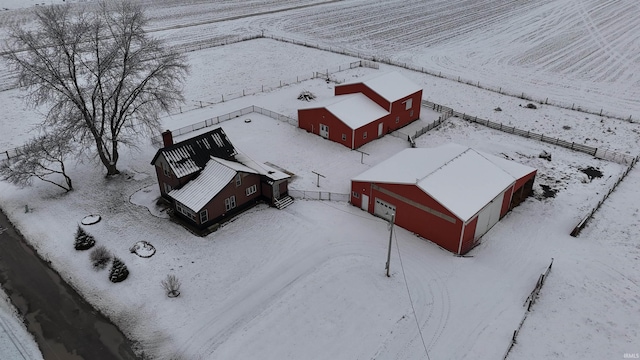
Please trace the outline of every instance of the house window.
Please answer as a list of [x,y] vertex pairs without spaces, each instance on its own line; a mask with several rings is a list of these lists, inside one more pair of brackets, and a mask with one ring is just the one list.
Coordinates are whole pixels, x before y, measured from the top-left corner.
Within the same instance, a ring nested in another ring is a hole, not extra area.
[[167,193],[171,192],[172,188],[169,184],[165,183],[163,183],[164,191],[166,193]]
[[236,186],[237,187],[241,186],[242,182],[241,174],[238,173],[235,178],[235,182]]
[[398,124],[400,119],[400,118],[398,115],[395,120],[395,123]]
[[199,213],[200,219],[200,223],[203,224],[208,221],[208,211],[205,209]]
[[358,193],[354,191],[353,190],[352,194],[354,198],[358,198],[360,197],[359,194],[360,193]]
[[363,135],[363,139],[366,139],[367,137],[367,132],[364,132]]
[[170,171],[166,167],[166,166],[162,161],[161,163],[161,167],[163,170],[163,174],[168,177],[172,176],[171,175]]
[[194,221],[196,221],[196,216],[195,212],[194,212],[179,202],[176,202],[176,210],[180,213]]
[[257,187],[256,185],[252,185],[251,187],[246,188],[246,195],[249,196],[257,192]]
[[342,136],[342,140],[345,141],[346,141],[346,134],[343,133]]
[[225,200],[225,207],[226,211],[228,211],[236,207],[236,200],[235,196],[232,196],[226,199]]
[[408,99],[404,102],[405,104],[405,110],[410,110],[412,107],[412,99]]

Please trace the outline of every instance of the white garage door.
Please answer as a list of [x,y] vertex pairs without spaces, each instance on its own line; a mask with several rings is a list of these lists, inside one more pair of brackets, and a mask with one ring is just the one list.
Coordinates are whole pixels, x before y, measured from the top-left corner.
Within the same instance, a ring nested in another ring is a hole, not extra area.
[[375,198],[374,214],[388,220],[391,220],[391,215],[395,214],[396,212],[396,207],[388,203],[377,198]]
[[497,223],[499,219],[502,206],[502,202],[504,197],[504,193],[502,193],[495,198],[487,205],[483,208],[479,214],[475,232],[474,239],[478,239],[479,237],[483,235],[492,227]]

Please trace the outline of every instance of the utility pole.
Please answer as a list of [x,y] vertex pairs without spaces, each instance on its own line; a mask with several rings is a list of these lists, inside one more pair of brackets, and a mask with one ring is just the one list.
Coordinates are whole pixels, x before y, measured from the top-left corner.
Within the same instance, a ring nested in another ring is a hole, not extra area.
[[317,175],[317,187],[319,187],[319,179],[320,177],[325,178],[325,176],[321,174],[314,171],[311,172]]
[[388,253],[386,265],[386,276],[390,278],[389,270],[390,272],[390,259],[392,243],[392,239],[393,229],[395,214],[391,214],[391,218],[389,224],[389,228],[390,232],[389,241]]

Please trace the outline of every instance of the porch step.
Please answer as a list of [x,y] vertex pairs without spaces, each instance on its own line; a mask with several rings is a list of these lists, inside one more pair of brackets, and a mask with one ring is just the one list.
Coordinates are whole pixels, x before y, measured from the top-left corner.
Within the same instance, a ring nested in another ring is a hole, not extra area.
[[280,210],[285,208],[290,205],[294,202],[293,198],[290,196],[286,196],[274,202],[276,208]]

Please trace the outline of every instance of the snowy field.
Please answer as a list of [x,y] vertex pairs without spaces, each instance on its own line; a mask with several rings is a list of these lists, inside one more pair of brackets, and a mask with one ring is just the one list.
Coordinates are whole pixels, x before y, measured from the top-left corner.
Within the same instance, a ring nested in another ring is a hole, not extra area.
[[[100,174],[102,168],[91,162],[69,164],[76,190],[66,195],[41,182],[22,190],[1,182],[0,199],[6,212],[37,249],[64,277],[140,345],[145,353],[161,359],[293,358],[368,359],[424,359],[426,350],[431,358],[501,359],[525,310],[522,305],[542,271],[555,259],[551,273],[508,359],[614,359],[640,352],[640,256],[637,190],[640,172],[635,168],[577,239],[567,234],[612,185],[624,167],[540,142],[508,135],[454,118],[416,140],[421,148],[454,141],[537,168],[535,195],[502,219],[467,258],[459,258],[402,229],[396,227],[391,279],[383,275],[389,233],[384,222],[345,203],[301,200],[281,211],[259,205],[205,238],[195,237],[160,215],[154,205],[158,192],[153,169],[149,163],[156,149],[145,142],[138,151],[122,153],[121,176],[106,181]],[[637,20],[638,5],[632,1],[580,1],[502,2],[486,0],[454,6],[444,2],[382,2],[346,1],[182,28],[191,23],[234,17],[279,8],[268,2],[241,10],[221,7],[218,15],[201,14],[192,22],[196,1],[175,8],[175,28],[154,33],[178,44],[190,41],[189,31],[200,40],[261,31],[386,57],[506,88],[640,118],[638,69]],[[295,118],[300,90],[310,90],[321,98],[331,96],[334,84],[312,79],[280,88],[273,84],[358,60],[353,58],[299,46],[260,39],[188,53],[192,71],[185,90],[185,111],[164,118],[163,127],[174,129],[255,104]],[[359,154],[283,123],[255,113],[221,123],[234,145],[259,161],[268,161],[296,173],[290,188],[347,193],[350,178],[407,147],[406,141],[388,135],[361,148],[369,154],[361,165]],[[479,117],[571,141],[637,155],[640,150],[637,124],[541,105],[537,110],[525,109],[526,101],[440,78],[395,68],[424,87],[424,98]],[[123,284],[110,284],[105,273],[91,270],[88,255],[72,248],[75,226],[86,214],[101,213],[103,221],[86,229],[126,263],[132,274]],[[0,106],[6,109],[0,122],[0,150],[18,146],[30,136],[41,115],[17,102],[18,90],[0,92]],[[182,295],[176,299],[166,299],[159,283],[169,273],[183,281]],[[129,247],[140,239],[151,242],[159,251],[147,260],[129,253]],[[391,69],[382,65],[380,70],[359,68],[334,74],[339,82]],[[270,88],[263,93],[220,103],[217,97],[264,85]],[[170,0],[151,7],[152,19],[170,13]],[[590,182],[580,169],[591,165],[604,173]],[[554,199],[542,197],[541,183],[559,191]],[[328,175],[317,189],[312,170]],[[543,149],[553,154],[551,163],[537,157]],[[570,38],[575,58],[564,53],[566,40]],[[425,14],[424,18],[398,22],[416,13]],[[195,110],[201,102],[214,104]],[[25,203],[34,211],[25,215]]]

